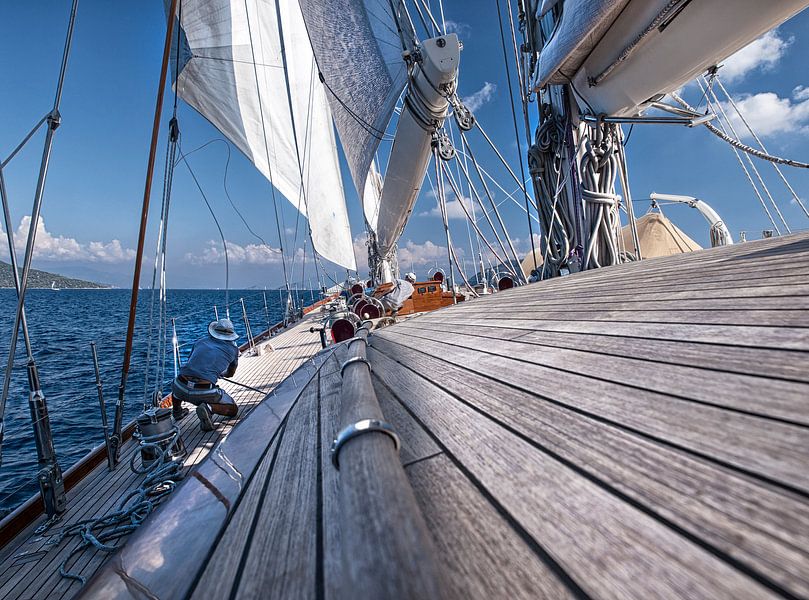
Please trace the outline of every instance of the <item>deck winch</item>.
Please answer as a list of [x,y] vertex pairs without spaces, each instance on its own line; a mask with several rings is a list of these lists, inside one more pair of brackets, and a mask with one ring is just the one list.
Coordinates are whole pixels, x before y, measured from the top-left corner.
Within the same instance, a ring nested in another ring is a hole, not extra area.
[[187,453],[178,428],[172,419],[172,410],[168,408],[152,407],[140,414],[137,418],[137,430],[133,435],[139,442],[142,462],[144,468],[148,468],[156,461],[160,460],[163,454],[168,452],[168,459],[173,460],[184,457]]

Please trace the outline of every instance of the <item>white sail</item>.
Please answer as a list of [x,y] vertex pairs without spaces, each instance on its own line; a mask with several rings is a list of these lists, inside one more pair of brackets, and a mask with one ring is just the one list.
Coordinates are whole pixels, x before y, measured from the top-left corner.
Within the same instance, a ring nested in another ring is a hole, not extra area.
[[181,47],[173,56],[179,55],[179,69],[175,66],[177,94],[196,109],[238,147],[289,201],[308,218],[314,248],[323,258],[349,269],[356,268],[328,100],[321,82],[297,0],[212,0],[184,0],[182,4]]
[[365,221],[372,231],[376,233],[378,222],[383,181],[374,161],[372,161],[367,177],[362,202]]
[[[400,1],[358,0],[300,0],[300,4],[340,137],[346,157],[359,197],[364,198],[366,180],[374,155],[392,115],[397,100],[407,81],[407,66],[402,55],[404,37],[405,45],[412,44],[413,33],[403,29],[401,37],[392,10],[403,11]],[[403,28],[408,19],[398,18],[399,23]]]

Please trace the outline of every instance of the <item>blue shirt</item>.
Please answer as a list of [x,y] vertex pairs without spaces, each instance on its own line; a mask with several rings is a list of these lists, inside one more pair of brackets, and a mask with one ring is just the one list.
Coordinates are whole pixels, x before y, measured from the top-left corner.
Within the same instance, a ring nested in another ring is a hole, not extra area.
[[181,375],[199,378],[215,384],[220,377],[227,374],[232,375],[238,363],[238,356],[239,352],[237,346],[231,341],[221,340],[208,336],[196,341],[188,360],[179,372]]

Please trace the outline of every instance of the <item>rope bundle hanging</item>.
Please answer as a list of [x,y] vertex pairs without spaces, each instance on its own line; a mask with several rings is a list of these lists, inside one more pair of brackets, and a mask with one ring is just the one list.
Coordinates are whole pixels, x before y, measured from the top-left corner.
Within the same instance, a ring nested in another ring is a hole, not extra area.
[[565,162],[565,121],[561,115],[553,113],[550,105],[543,105],[544,118],[535,135],[535,142],[528,150],[529,173],[535,186],[542,233],[544,265],[543,271],[551,275],[556,275],[561,267],[565,265],[572,248],[571,240],[575,238],[574,227],[567,212],[558,202],[563,191],[560,187],[560,183],[563,179],[563,170]]
[[[585,223],[588,234],[582,268],[587,269],[619,264],[620,260],[617,242],[620,219],[618,210],[619,198],[615,193],[615,183],[618,173],[617,134],[616,125],[609,125],[599,122],[595,127],[587,126],[584,131],[584,151],[580,165],[582,197],[585,211]],[[595,129],[595,140],[591,138]]]

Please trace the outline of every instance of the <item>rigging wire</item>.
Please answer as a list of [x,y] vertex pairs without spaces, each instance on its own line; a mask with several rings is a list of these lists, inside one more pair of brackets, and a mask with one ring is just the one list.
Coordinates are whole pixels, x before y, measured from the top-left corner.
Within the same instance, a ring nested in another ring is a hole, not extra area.
[[[181,144],[178,139],[178,145],[180,148],[180,160],[184,163],[188,170],[203,199],[205,204],[209,211],[219,232],[223,244],[225,263],[225,303],[226,307],[230,307],[229,296],[229,259],[226,239],[220,224],[211,205],[190,164],[182,152]],[[229,319],[229,308],[226,308],[227,315]]]
[[[233,201],[229,191],[227,180],[229,172],[229,167],[231,160],[231,147],[227,140],[223,138],[215,138],[208,141],[194,149],[184,154],[185,159],[189,157],[193,154],[216,142],[220,142],[224,143],[227,150],[227,154],[226,159],[223,177],[223,189],[226,197],[230,205],[233,209],[250,234],[258,240],[265,248],[274,253],[280,253],[280,250],[271,246],[264,238],[253,230],[249,223]],[[174,166],[179,163],[179,158]]]
[[[530,147],[531,139],[527,94],[525,90],[516,37],[516,31],[514,23],[511,0],[506,0],[506,7],[508,16],[517,75],[526,141],[526,145]],[[531,243],[531,254],[534,265],[534,270],[538,269],[536,262],[536,251],[533,230],[529,208],[527,185],[524,189],[526,204],[526,212],[529,229],[529,235]],[[525,172],[523,160],[523,154],[520,150],[520,159],[521,175],[525,183]],[[501,20],[501,40],[502,38],[502,19],[498,11],[498,15]],[[509,100],[513,110],[513,95]],[[515,134],[517,130],[516,119],[516,115],[514,115],[515,125]],[[503,40],[504,52],[504,60],[505,58],[505,43]],[[519,148],[519,138],[517,138],[518,150]]]
[[[769,220],[777,234],[781,235],[780,230],[758,189],[743,160],[737,148],[731,145],[731,148],[737,160],[753,190]],[[721,133],[726,134],[723,123],[718,120],[719,128],[721,128]]]
[[418,0],[414,0],[413,4],[419,16],[419,18],[424,28],[425,32],[429,37],[430,33],[430,28],[419,5]]
[[[749,155],[745,154],[745,158],[773,207],[776,213],[783,224],[787,233],[791,233],[791,230],[759,172],[752,159]],[[713,113],[717,114],[713,104],[718,108],[724,121],[726,126],[735,137],[739,137],[730,119],[713,90],[712,87],[708,87],[708,92],[713,102],[709,99],[707,104]],[[702,88],[702,83],[698,81],[698,83]]]
[[[809,163],[779,157],[756,149],[742,142],[738,139],[732,137],[709,122],[705,122],[701,124],[717,136],[736,148],[746,153],[770,162],[801,168],[809,169]],[[681,106],[687,110],[694,112],[698,112],[674,91],[668,94]]]
[[[759,145],[762,151],[768,152],[762,141],[752,128],[742,112],[737,105],[735,101],[725,88],[718,76],[713,78],[749,132]],[[772,162],[771,164],[789,191],[795,201],[807,217],[809,217],[809,212],[802,201],[786,178],[776,162]]]
[[416,0],[421,2],[422,6],[429,18],[432,25],[432,37],[436,37],[436,34],[440,36],[444,34],[442,28],[438,24],[431,11],[428,3],[423,0]]
[[[521,142],[517,120],[516,111],[513,100],[514,95],[512,86],[506,41],[501,8],[500,0],[496,0],[496,5],[498,16],[499,28],[505,68],[505,72],[509,93],[509,105],[511,110],[515,136],[518,151],[521,176],[521,181],[525,181],[525,168],[521,146]],[[532,256],[535,263],[535,268],[537,270],[535,250],[535,245],[533,235],[533,227],[530,218],[527,218]],[[530,203],[527,188],[524,188],[526,211],[528,214]],[[521,103],[525,104],[524,97]],[[525,114],[527,120],[527,111]]]
[[[478,163],[474,156],[472,149],[464,133],[462,133],[461,137],[463,145],[470,158],[482,185],[486,196],[490,203],[500,226],[502,230],[510,251],[518,266],[520,261],[515,248],[489,188],[485,181],[485,179],[479,169]],[[514,276],[518,282],[527,283],[520,269],[520,273],[514,272]],[[504,246],[504,253],[507,257],[509,255]]]

